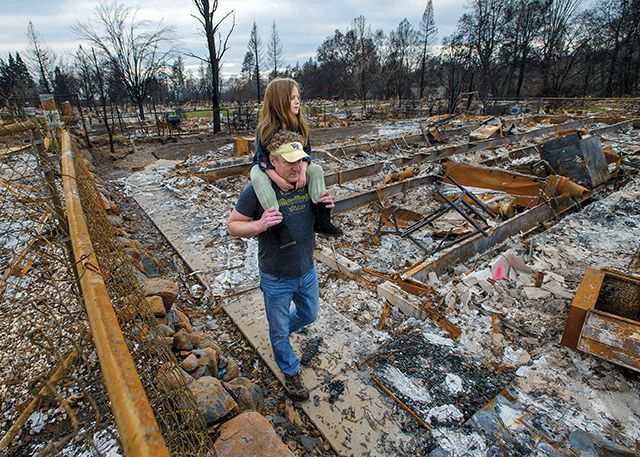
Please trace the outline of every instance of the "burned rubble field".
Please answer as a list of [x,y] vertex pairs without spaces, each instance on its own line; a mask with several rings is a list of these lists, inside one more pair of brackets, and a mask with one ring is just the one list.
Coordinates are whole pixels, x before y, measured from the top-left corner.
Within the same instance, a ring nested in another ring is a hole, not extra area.
[[[625,180],[612,180],[590,200],[568,214],[559,215],[530,233],[518,234],[427,279],[433,309],[462,331],[454,340],[434,320],[409,318],[393,305],[384,322],[385,301],[373,290],[319,262],[318,266],[321,301],[336,308],[381,346],[364,353],[358,364],[367,383],[376,378],[433,429],[429,432],[401,408],[396,411],[405,429],[415,436],[406,446],[407,455],[572,455],[573,449],[589,449],[586,438],[575,431],[600,435],[607,443],[631,449],[640,438],[640,431],[634,426],[640,419],[639,382],[631,371],[559,345],[571,301],[587,267],[610,268],[638,275],[631,267],[640,247],[640,179],[632,174]],[[248,181],[247,176],[233,176],[206,183],[192,171],[229,164],[232,149],[227,146],[201,157],[191,157],[177,165],[163,163],[149,167],[147,171],[113,183],[124,193],[159,192],[197,226],[207,227],[204,233],[194,231],[193,242],[211,249],[221,264],[209,285],[212,294],[224,296],[257,283],[256,240],[232,239],[226,234],[225,221],[238,195]],[[400,208],[409,217],[422,217],[442,205],[432,197],[437,186],[427,184],[334,216],[336,223],[349,235],[335,241],[318,236],[318,244],[357,263],[365,270],[393,277],[436,257],[432,253],[452,225],[462,227],[457,236],[473,231],[459,214],[450,210],[429,226],[415,232],[413,241],[404,237],[388,220],[388,208]],[[329,190],[338,199],[382,186],[389,177],[404,171],[391,164],[391,159],[420,153],[427,145],[396,146],[384,151],[363,150],[319,160],[326,174],[382,162],[380,173],[333,186]],[[637,153],[640,142],[637,130],[598,135],[602,145],[628,157]],[[476,163],[506,156],[512,150],[532,144],[525,141],[459,155],[452,160],[461,163]],[[636,302],[623,311],[637,317],[637,294],[625,295],[611,282],[603,288],[613,292],[598,305],[612,311],[621,298]],[[517,259],[537,274],[515,268],[505,280],[487,281],[493,267],[503,259]],[[312,330],[309,337],[302,336],[305,364],[314,368],[314,352],[332,351]],[[528,157],[501,163],[500,168],[532,171],[539,160],[535,152]],[[428,162],[411,165],[411,176],[443,175],[439,164]],[[334,401],[344,394],[338,380],[328,388]],[[276,410],[268,417],[275,426],[282,425]],[[487,221],[491,229],[503,222],[495,216]],[[241,365],[244,372],[251,357],[243,353]],[[400,451],[391,444],[385,451],[396,456]],[[367,274],[366,279],[375,285],[382,281]],[[541,127],[530,122],[527,128]],[[478,195],[485,191],[473,188]]]

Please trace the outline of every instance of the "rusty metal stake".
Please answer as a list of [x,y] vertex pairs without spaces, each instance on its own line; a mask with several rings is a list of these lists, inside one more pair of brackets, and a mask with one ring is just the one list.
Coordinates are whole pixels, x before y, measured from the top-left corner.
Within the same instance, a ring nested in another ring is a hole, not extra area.
[[371,374],[371,378],[374,383],[386,393],[394,400],[404,409],[420,423],[425,429],[432,433],[432,428],[423,420],[412,410],[401,400],[388,389],[375,375]]

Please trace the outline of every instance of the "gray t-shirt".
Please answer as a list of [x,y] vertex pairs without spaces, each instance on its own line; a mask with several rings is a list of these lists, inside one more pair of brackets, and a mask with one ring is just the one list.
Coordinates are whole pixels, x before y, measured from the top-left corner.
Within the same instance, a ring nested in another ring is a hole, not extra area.
[[[315,235],[313,229],[313,213],[307,188],[286,192],[282,191],[272,182],[279,205],[279,210],[283,215],[284,221],[296,242],[295,245],[282,249],[273,230],[268,230],[258,235],[259,248],[258,257],[260,270],[266,273],[287,278],[294,278],[304,275],[313,265],[313,252],[315,240]],[[251,183],[241,193],[234,208],[241,214],[256,220],[260,219],[264,211],[258,200]]]

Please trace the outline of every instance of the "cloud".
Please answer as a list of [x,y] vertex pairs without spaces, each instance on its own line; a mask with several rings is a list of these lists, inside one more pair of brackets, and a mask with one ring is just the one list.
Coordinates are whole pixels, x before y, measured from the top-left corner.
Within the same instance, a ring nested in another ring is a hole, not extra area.
[[[426,4],[425,0],[396,0],[392,2],[377,0],[324,0],[320,2],[311,2],[299,0],[237,0],[233,1],[221,1],[215,16],[218,20],[231,10],[235,10],[236,27],[229,40],[229,49],[224,57],[223,74],[238,73],[246,50],[251,28],[255,20],[266,54],[266,45],[274,20],[283,45],[284,59],[289,66],[303,62],[314,55],[324,39],[332,35],[336,29],[344,31],[353,19],[361,15],[365,16],[373,31],[381,29],[388,34],[406,17],[414,27],[418,28]],[[8,52],[26,52],[28,45],[26,35],[27,24],[31,20],[43,41],[59,55],[66,53],[74,53],[79,43],[70,28],[79,21],[85,22],[94,16],[97,2],[78,2],[74,0],[52,0],[45,2],[32,0],[7,2],[0,13],[0,58],[6,58]],[[200,25],[192,15],[198,14],[192,1],[160,0],[127,0],[120,2],[132,8],[138,8],[137,18],[156,22],[162,20],[165,25],[173,26],[182,50],[204,57],[206,53],[206,44]],[[463,11],[463,0],[434,0],[434,13],[439,40],[453,32],[458,19]],[[184,57],[187,68],[197,68],[199,61],[189,57]],[[232,21],[229,17],[220,29],[224,37]]]

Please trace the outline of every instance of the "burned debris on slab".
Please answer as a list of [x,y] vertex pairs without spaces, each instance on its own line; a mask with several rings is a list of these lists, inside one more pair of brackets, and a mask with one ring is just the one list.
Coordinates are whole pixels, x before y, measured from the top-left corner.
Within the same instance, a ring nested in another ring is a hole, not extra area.
[[[366,335],[369,348],[345,356],[345,367],[355,370],[362,385],[378,390],[401,430],[410,434],[386,435],[378,444],[390,455],[407,448],[436,456],[549,453],[558,448],[560,455],[598,447],[632,450],[640,434],[631,424],[640,419],[639,382],[622,369],[592,356],[586,349],[576,352],[558,344],[582,277],[587,268],[612,268],[629,274],[640,245],[639,182],[633,163],[638,135],[629,120],[526,116],[476,119],[460,117],[420,121],[401,134],[322,145],[315,158],[323,167],[330,192],[337,198],[334,220],[349,236],[336,241],[319,238],[318,268],[322,302],[349,322],[354,335]],[[137,173],[120,183],[127,192],[148,200],[145,208],[177,248],[192,242],[206,258],[217,259],[219,268],[201,269],[211,293],[222,297],[256,283],[255,242],[228,238],[223,221],[246,181],[247,162],[232,157],[229,148],[160,169]],[[321,407],[326,399],[354,423],[375,422],[345,406],[356,393],[347,379],[330,375],[329,355],[338,350],[313,331],[299,340],[307,372],[315,376],[317,397],[306,411],[324,435],[331,436],[331,427],[323,428]],[[613,281],[604,286],[599,306],[604,313],[629,311],[615,306],[634,292],[621,292]],[[175,213],[193,221],[188,239],[163,229],[160,214],[171,219]],[[332,444],[344,452],[356,443],[353,434],[347,433]]]

